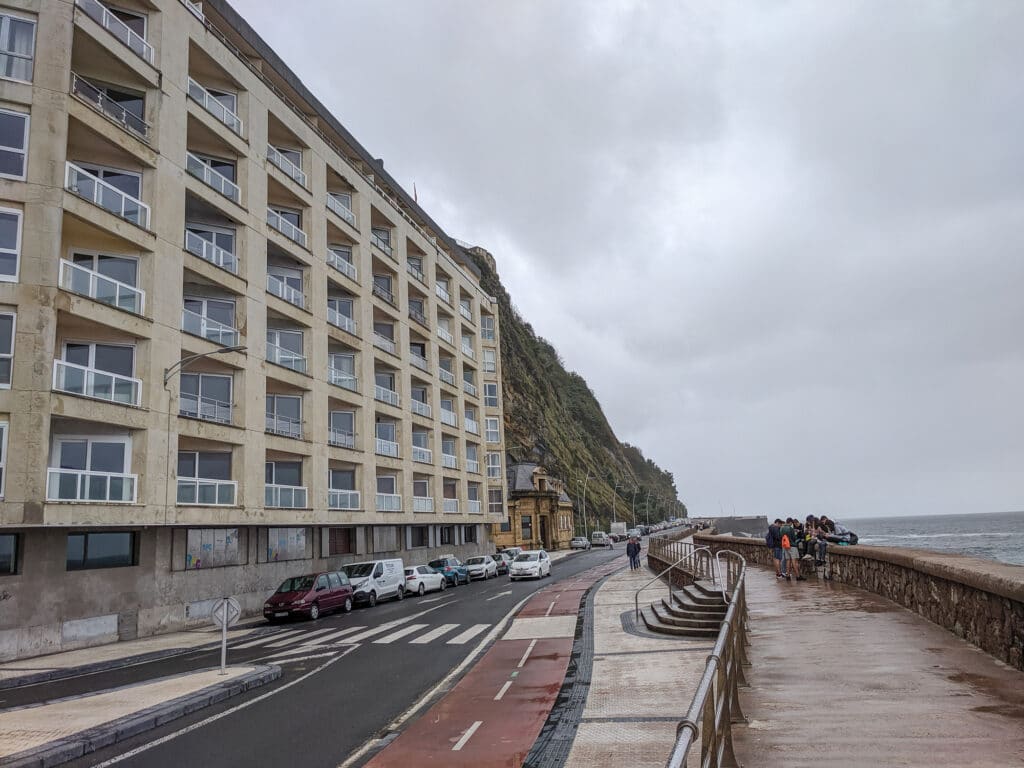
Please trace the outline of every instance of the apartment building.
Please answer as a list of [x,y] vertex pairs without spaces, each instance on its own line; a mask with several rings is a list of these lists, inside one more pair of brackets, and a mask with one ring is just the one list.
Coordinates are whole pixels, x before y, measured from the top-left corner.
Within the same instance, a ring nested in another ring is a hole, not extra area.
[[206,621],[215,599],[233,594],[251,614],[285,576],[384,555],[419,564],[443,552],[493,551],[491,524],[506,519],[497,303],[481,289],[476,266],[223,0],[117,0],[0,0],[0,615],[0,660],[156,633]]

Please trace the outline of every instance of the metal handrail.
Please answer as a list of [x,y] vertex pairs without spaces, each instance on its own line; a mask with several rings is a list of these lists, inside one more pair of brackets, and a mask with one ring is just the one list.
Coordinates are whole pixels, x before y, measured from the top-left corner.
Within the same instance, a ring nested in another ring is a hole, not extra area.
[[[635,615],[638,620],[640,615],[639,604],[639,594],[650,585],[675,568],[679,567],[683,562],[696,556],[700,551],[706,551],[710,562],[711,554],[711,549],[707,546],[696,547],[681,558],[658,574],[635,592]],[[671,599],[671,578],[669,578],[669,585],[670,601]]]
[[[715,566],[721,586],[720,590],[724,601],[728,603],[730,599],[728,593],[729,584],[732,583],[732,577],[745,571],[746,565],[746,561],[744,557],[735,551],[729,550],[719,550],[715,552]],[[725,575],[723,575],[722,568],[722,555],[739,560],[738,569],[730,568],[727,563]]]

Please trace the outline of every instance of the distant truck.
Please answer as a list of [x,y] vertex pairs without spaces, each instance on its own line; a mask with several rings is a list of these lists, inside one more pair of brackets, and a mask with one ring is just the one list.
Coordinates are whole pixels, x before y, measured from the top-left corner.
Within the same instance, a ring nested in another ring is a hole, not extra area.
[[615,536],[624,538],[626,534],[627,526],[626,522],[612,522],[610,526],[610,533]]

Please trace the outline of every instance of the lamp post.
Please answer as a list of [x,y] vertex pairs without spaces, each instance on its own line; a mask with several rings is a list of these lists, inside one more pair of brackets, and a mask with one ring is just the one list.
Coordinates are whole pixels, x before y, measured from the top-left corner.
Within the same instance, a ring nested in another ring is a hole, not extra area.
[[639,486],[636,486],[634,489],[631,506],[632,510],[633,522],[635,526],[637,523],[635,508],[636,495],[639,490]]
[[649,506],[651,491],[649,488],[645,504],[646,516],[646,522],[648,526],[650,525],[649,510]]
[[582,506],[584,525],[584,536],[589,539],[586,509],[586,489],[590,474],[588,469],[583,485]]
[[617,522],[616,509],[617,491],[619,487],[626,488],[618,482],[616,482],[614,487],[613,502],[613,522]]

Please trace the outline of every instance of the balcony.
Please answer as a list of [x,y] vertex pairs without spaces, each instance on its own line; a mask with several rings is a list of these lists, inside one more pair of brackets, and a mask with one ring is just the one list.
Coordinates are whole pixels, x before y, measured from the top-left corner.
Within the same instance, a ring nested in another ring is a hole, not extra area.
[[500,465],[489,465],[487,468],[487,475],[488,479],[500,480],[502,476],[501,468]]
[[457,427],[457,413],[442,408],[440,412],[440,419],[443,424],[454,427]]
[[272,145],[267,144],[267,159],[274,165],[304,188],[307,187],[307,178],[305,172]]
[[328,381],[332,384],[349,390],[354,392],[358,391],[358,380],[354,374],[332,367],[328,367]]
[[415,367],[426,372],[429,372],[429,365],[426,358],[414,352],[410,351],[409,356],[410,363]]
[[461,346],[461,350],[464,355],[470,359],[475,360],[475,353],[473,349],[470,345],[463,343]]
[[438,374],[441,381],[451,386],[456,386],[454,374],[450,371],[442,367],[439,367]]
[[432,497],[423,497],[413,496],[413,513],[432,513],[434,510],[434,501]]
[[447,329],[442,326],[437,326],[437,336],[441,339],[449,344],[454,345],[454,340],[452,335]]
[[81,101],[107,118],[123,129],[135,135],[144,141],[149,142],[151,127],[145,120],[130,112],[123,106],[109,97],[103,90],[76,73],[72,72],[71,93]]
[[479,435],[480,434],[478,421],[475,420],[467,416],[464,421],[464,425],[465,431],[475,434]]
[[381,386],[379,385],[375,385],[374,395],[376,400],[396,407],[400,407],[400,397],[399,393]]
[[332,250],[328,249],[326,260],[327,264],[354,281],[358,281],[357,272],[355,265],[339,256]]
[[385,253],[389,257],[394,258],[392,248],[388,239],[376,232],[371,232],[371,244],[375,246]]
[[177,478],[177,505],[227,506],[234,506],[236,502],[237,485],[236,481],[230,481],[184,478]]
[[454,469],[458,469],[458,461],[457,456],[442,452],[441,456],[442,458],[442,466],[445,468]]
[[328,429],[328,443],[335,447],[355,449],[355,435],[351,432],[334,429]]
[[415,399],[410,401],[411,409],[413,413],[427,418],[432,418],[432,409],[429,404]]
[[396,355],[396,345],[394,341],[375,332],[373,336],[373,345],[385,351]]
[[440,284],[435,284],[435,295],[447,304],[451,305],[452,301],[451,297],[447,289]]
[[464,305],[460,304],[459,309],[460,315],[465,319],[471,322],[474,322],[472,311]]
[[137,407],[141,406],[141,380],[86,367],[60,360],[54,360],[52,389],[56,391]]
[[466,467],[467,471],[476,474],[480,474],[480,465],[479,461],[475,460],[471,460],[467,459],[466,463]]
[[47,479],[47,501],[98,503],[136,503],[137,475],[55,468],[48,468]]
[[468,394],[474,397],[478,397],[478,390],[475,384],[471,382],[464,380],[463,383],[463,390]]
[[150,220],[150,208],[140,201],[122,192],[103,180],[86,171],[73,163],[67,161],[66,168],[65,188],[69,191],[121,218],[140,227],[148,229]]
[[272,294],[297,307],[304,308],[304,295],[302,291],[291,286],[282,278],[276,275],[267,273],[267,291]]
[[425,275],[421,270],[412,264],[407,263],[406,267],[408,274],[423,285],[427,284]]
[[432,450],[430,449],[414,445],[412,448],[412,457],[413,461],[428,464],[433,464],[432,454]]
[[375,439],[375,453],[378,455],[397,458],[399,455],[399,443],[383,439],[379,437]]
[[187,333],[204,338],[223,346],[236,346],[239,342],[239,331],[234,328],[208,317],[184,308],[182,314],[182,330]]
[[193,232],[186,229],[184,244],[185,249],[194,255],[215,265],[233,274],[238,274],[238,263],[235,255]]
[[307,247],[307,237],[306,233],[294,225],[272,209],[267,208],[267,222],[269,226],[276,230],[287,238],[305,248]]
[[349,490],[339,490],[329,489],[328,494],[328,508],[334,510],[358,510],[360,507],[360,492]]
[[376,493],[376,510],[382,512],[400,512],[402,504],[401,499],[401,495],[397,494]]
[[281,435],[281,437],[292,437],[298,440],[302,439],[302,419],[294,419],[289,416],[282,416],[268,412],[266,431],[273,435]]
[[76,0],[76,5],[80,8],[90,17],[136,54],[153,66],[155,59],[154,48],[143,38],[119,19],[97,0]]
[[265,484],[265,506],[269,508],[302,509],[307,507],[307,487],[270,484]]
[[357,335],[357,323],[351,317],[347,316],[328,306],[327,311],[327,319],[329,323],[353,335]]
[[179,415],[186,417],[226,424],[230,424],[232,420],[232,404],[207,397],[188,393],[180,393],[179,398]]
[[274,363],[301,373],[306,373],[306,357],[300,354],[286,349],[268,341],[266,359],[269,362]]
[[188,77],[188,95],[214,117],[225,125],[236,134],[241,137],[243,133],[243,122],[237,115],[209,93],[205,88],[192,78]]
[[429,324],[425,315],[420,311],[411,307],[409,307],[408,314],[410,318],[425,328],[429,329]]
[[60,259],[60,284],[61,288],[132,313],[142,315],[144,308],[145,294],[142,290],[113,279],[80,265]]
[[389,289],[375,282],[373,283],[372,290],[373,294],[394,306],[396,302],[394,295]]
[[480,500],[474,499],[469,499],[467,503],[468,505],[468,512],[471,514],[482,514],[482,504]]
[[191,152],[186,152],[186,168],[189,173],[222,195],[240,205],[240,189],[236,184]]
[[354,212],[332,193],[328,192],[326,200],[327,208],[333,212],[348,223],[353,227],[357,226]]
[[457,499],[443,498],[443,513],[459,513],[459,504]]

